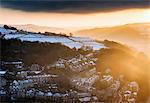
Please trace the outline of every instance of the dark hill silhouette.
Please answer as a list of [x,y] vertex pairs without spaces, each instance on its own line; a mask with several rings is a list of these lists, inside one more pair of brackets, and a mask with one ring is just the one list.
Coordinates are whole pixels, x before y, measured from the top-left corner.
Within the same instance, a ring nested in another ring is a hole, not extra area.
[[23,60],[25,64],[30,65],[33,63],[37,63],[41,65],[47,65],[56,61],[57,59],[62,58],[67,58],[77,55],[78,53],[74,50],[59,43],[48,43],[30,42],[21,42],[21,41],[16,39],[12,39],[8,40],[2,39],[1,42],[1,53],[2,57],[1,59],[5,61],[11,61],[19,59],[21,59]]

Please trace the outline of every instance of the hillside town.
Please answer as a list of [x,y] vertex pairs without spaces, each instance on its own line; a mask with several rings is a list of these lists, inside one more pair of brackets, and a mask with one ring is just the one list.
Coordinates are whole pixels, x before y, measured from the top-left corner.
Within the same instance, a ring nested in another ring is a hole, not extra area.
[[[119,78],[114,78],[111,74],[111,68],[106,68],[106,70],[104,73],[98,72],[96,70],[96,66],[95,68],[97,58],[95,58],[93,53],[89,53],[91,54],[84,55],[80,55],[69,60],[63,59],[60,58],[58,61],[53,64],[48,65],[44,67],[41,66],[37,64],[33,64],[29,67],[25,67],[25,64],[21,61],[10,61],[12,62],[1,61],[1,67],[0,76],[1,80],[0,91],[1,99],[3,100],[10,99],[10,101],[19,101],[23,100],[27,98],[33,98],[36,100],[42,99],[43,100],[47,100],[53,102],[68,102],[66,103],[75,102],[98,102],[96,101],[103,102],[119,102],[136,103],[136,99],[138,94],[139,88],[138,84],[134,81],[123,84],[124,80],[122,75],[121,74]],[[102,85],[100,86],[95,86],[98,81]],[[62,70],[69,74],[62,74]],[[62,75],[67,78],[65,81],[62,77]],[[59,71],[61,72],[55,72],[55,70]],[[62,85],[64,81],[65,85]]]
[[[56,61],[47,65],[42,65],[34,62],[30,65],[26,64],[23,59],[19,58],[15,59],[12,61],[7,61],[1,60],[0,63],[1,66],[0,71],[0,81],[1,79],[0,88],[0,96],[1,102],[20,102],[24,101],[29,102],[35,102],[41,100],[46,102],[65,103],[85,103],[90,102],[119,103],[136,103],[138,94],[140,89],[139,84],[135,81],[128,81],[124,79],[124,75],[120,74],[119,76],[115,77],[112,75],[111,68],[105,68],[105,71],[101,72],[98,71],[98,69],[101,69],[96,67],[98,58],[96,56],[99,51],[100,50],[96,50],[90,46],[84,45],[79,48],[75,48],[76,52],[82,51],[82,53],[77,53],[79,54],[69,58],[63,58],[59,57]],[[7,34],[6,37],[16,36],[19,34],[12,34],[8,31],[3,29],[2,34]],[[67,38],[61,37],[56,37],[62,40]],[[78,38],[73,38],[75,43],[76,41],[74,40]],[[83,41],[78,41],[83,44]],[[23,34],[27,37],[29,35]],[[25,40],[30,39],[26,37]],[[9,38],[10,41],[13,38]],[[41,59],[45,59],[42,56]],[[3,39],[8,39],[7,37]],[[99,47],[102,45],[100,43]],[[84,40],[84,38],[79,38],[82,39]],[[96,43],[96,47],[98,47],[97,45]],[[34,36],[34,34],[31,35]],[[42,37],[39,38],[42,39]],[[35,36],[34,39],[35,40]]]

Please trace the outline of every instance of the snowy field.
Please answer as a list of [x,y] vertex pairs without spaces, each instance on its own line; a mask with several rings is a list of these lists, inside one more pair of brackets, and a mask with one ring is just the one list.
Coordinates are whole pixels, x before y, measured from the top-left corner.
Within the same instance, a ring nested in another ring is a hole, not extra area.
[[25,41],[36,42],[34,41],[43,42],[56,43],[60,43],[71,48],[76,48],[78,49],[82,47],[83,46],[89,46],[93,48],[94,50],[98,50],[102,48],[106,48],[105,47],[103,44],[95,42],[95,41],[89,38],[79,37],[68,37],[52,36],[47,36],[39,34],[30,33],[26,34],[21,34],[14,30],[7,30],[3,28],[0,28],[0,30],[1,34],[5,34],[4,38],[7,39],[12,39],[16,38],[22,40],[20,41]]

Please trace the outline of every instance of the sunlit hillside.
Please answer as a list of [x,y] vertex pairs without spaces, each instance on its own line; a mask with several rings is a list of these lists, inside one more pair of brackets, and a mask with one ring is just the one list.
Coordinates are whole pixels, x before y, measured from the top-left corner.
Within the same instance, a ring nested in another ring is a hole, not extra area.
[[[7,61],[18,61],[17,64],[23,61],[24,65],[23,71],[24,70],[30,73],[30,75],[24,78],[26,79],[31,78],[33,74],[29,72],[32,68],[33,65],[37,64],[41,66],[41,75],[47,73],[48,75],[52,74],[59,75],[58,81],[57,82],[60,93],[65,91],[69,89],[79,89],[80,92],[83,88],[79,88],[77,87],[73,88],[74,84],[74,81],[78,78],[84,79],[88,77],[90,78],[100,78],[96,80],[92,79],[95,82],[90,82],[94,88],[91,93],[95,94],[95,89],[98,91],[96,93],[100,101],[111,101],[107,98],[102,98],[104,96],[107,96],[110,92],[106,90],[113,89],[113,83],[111,86],[111,82],[105,85],[105,81],[103,84],[103,78],[108,78],[108,81],[114,79],[113,82],[118,81],[119,85],[119,88],[117,87],[120,91],[116,91],[117,94],[122,93],[127,89],[123,88],[132,83],[136,83],[140,87],[137,97],[136,95],[137,101],[146,101],[149,95],[149,69],[150,65],[149,64],[149,60],[145,54],[141,52],[139,52],[135,49],[129,47],[129,46],[113,41],[106,40],[102,41],[98,40],[96,41],[92,39],[83,37],[78,37],[70,36],[48,32],[46,33],[38,33],[20,30],[14,27],[3,25],[5,26],[0,28],[2,51],[2,63],[4,60],[3,68],[7,68],[7,63],[15,63],[13,62],[4,62]],[[5,74],[8,79],[16,78],[15,75]],[[113,100],[114,101],[122,100],[118,95],[116,100],[114,95]],[[48,89],[42,86],[38,87],[43,89],[45,94]],[[10,71],[18,72],[16,68],[11,68]],[[100,96],[102,91],[105,91],[103,96]],[[83,58],[79,60],[79,64],[77,58]],[[53,91],[51,94],[59,91]],[[123,77],[122,79],[120,78],[121,74]],[[24,101],[24,97],[20,100]],[[43,84],[47,87],[46,83]],[[65,82],[59,82],[63,80]],[[54,66],[56,62],[56,67]],[[37,73],[35,76],[37,77]],[[31,86],[36,87],[37,86]]]

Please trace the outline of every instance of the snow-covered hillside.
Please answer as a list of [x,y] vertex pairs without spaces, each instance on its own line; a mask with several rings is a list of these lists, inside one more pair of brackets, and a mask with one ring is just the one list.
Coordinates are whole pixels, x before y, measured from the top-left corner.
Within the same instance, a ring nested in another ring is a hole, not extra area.
[[68,37],[56,36],[58,35],[54,36],[48,36],[40,34],[34,33],[20,33],[15,30],[11,30],[7,29],[1,27],[0,30],[1,34],[5,34],[4,38],[6,39],[10,39],[15,38],[22,40],[20,41],[25,41],[36,42],[34,41],[43,42],[58,43],[60,43],[71,48],[75,48],[73,47],[77,48],[77,49],[82,47],[83,46],[89,46],[93,48],[94,50],[98,50],[105,47],[103,44],[99,43],[98,43],[95,41],[89,38],[73,37]]

